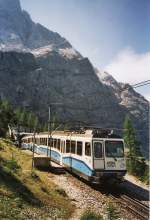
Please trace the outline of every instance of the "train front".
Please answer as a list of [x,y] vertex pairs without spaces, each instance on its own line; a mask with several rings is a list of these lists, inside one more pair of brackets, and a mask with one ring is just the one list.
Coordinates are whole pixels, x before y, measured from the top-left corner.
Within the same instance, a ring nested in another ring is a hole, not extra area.
[[106,138],[102,140],[98,139],[93,140],[93,151],[94,155],[93,159],[94,175],[94,181],[98,183],[103,181],[104,180],[116,180],[121,181],[126,173],[126,164],[124,151],[125,151],[124,147],[124,143],[123,139],[116,139]]

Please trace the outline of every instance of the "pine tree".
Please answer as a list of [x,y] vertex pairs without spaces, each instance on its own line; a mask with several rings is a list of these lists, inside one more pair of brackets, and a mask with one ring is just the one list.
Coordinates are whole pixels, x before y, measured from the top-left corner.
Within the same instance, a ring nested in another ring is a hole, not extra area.
[[134,175],[140,176],[141,177],[144,171],[146,166],[144,158],[142,156],[139,146],[139,142],[137,141],[136,134],[135,130],[132,124],[132,122],[128,116],[126,116],[124,124],[124,138],[126,146],[129,150],[127,164],[127,168],[129,172],[130,173]]
[[124,138],[126,146],[129,150],[129,153],[130,157],[138,156],[142,156],[141,152],[139,147],[140,143],[141,142],[137,141],[135,129],[134,128],[132,122],[128,116],[128,114],[125,119],[124,126]]
[[5,137],[8,129],[8,125],[12,123],[13,122],[14,114],[13,110],[10,104],[7,100],[2,100],[4,101],[0,101],[0,136]]

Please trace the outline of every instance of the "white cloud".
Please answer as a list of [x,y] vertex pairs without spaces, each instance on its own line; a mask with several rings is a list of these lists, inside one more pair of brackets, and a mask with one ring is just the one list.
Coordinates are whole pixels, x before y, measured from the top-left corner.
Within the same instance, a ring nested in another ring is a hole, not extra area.
[[[136,53],[135,51],[130,48],[127,48],[119,53],[112,61],[112,62],[105,67],[105,70],[111,74],[117,81],[127,83],[134,84],[138,83],[142,81],[149,80],[150,78],[150,52],[148,52],[141,54]],[[144,92],[144,88],[143,86],[143,91],[142,93],[146,98],[150,100],[148,97],[150,97],[150,90],[147,94],[147,90],[145,94]]]
[[105,70],[111,74],[112,74],[114,78],[118,81],[128,83],[133,84],[146,80],[150,79],[150,52],[145,53],[141,54],[135,53],[132,49],[128,48],[119,53],[112,61],[109,65],[105,67]]

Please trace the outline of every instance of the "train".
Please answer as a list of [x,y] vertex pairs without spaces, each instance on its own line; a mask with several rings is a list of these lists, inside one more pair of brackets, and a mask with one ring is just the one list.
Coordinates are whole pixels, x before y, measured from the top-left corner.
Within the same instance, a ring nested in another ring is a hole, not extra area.
[[112,131],[95,129],[82,129],[78,131],[68,130],[70,131],[55,131],[50,134],[47,132],[31,135],[25,136],[22,140],[22,147],[27,149],[34,150],[37,154],[41,154],[46,155],[50,157],[52,161],[59,164],[69,171],[86,180],[90,182],[95,184],[99,184],[106,180],[114,180],[121,181],[126,173],[125,149],[124,140],[119,136],[114,134]]

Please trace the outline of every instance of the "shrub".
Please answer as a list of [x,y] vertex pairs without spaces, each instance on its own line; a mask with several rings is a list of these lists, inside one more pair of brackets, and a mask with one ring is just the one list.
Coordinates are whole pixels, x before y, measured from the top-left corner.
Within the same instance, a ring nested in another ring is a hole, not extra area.
[[108,218],[110,220],[115,220],[120,219],[120,213],[116,207],[111,203],[109,203],[107,207],[107,212],[106,210]]
[[49,192],[47,188],[42,186],[41,189],[44,193],[49,194]]
[[4,147],[0,145],[0,151],[4,151]]
[[141,177],[140,176],[140,180],[144,182],[149,185],[150,175],[149,167],[147,164],[145,171]]
[[6,161],[5,162],[4,166],[8,168],[10,171],[14,171],[14,172],[18,171],[21,167],[18,165],[16,160],[14,159]]
[[101,215],[97,214],[90,210],[86,210],[82,215],[80,219],[81,220],[102,220],[103,219]]
[[141,181],[146,183],[147,185],[149,182],[149,167],[146,163],[144,158],[140,159],[142,158],[138,159],[140,158],[134,158],[131,160],[127,160],[127,169],[129,173],[130,174],[135,176],[141,180]]
[[63,196],[66,197],[67,197],[67,195],[64,189],[59,188],[55,190],[58,194]]
[[32,179],[34,179],[36,181],[41,181],[39,176],[38,176],[34,170],[32,170],[31,175]]

